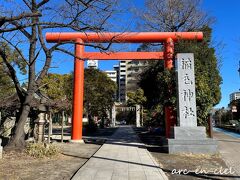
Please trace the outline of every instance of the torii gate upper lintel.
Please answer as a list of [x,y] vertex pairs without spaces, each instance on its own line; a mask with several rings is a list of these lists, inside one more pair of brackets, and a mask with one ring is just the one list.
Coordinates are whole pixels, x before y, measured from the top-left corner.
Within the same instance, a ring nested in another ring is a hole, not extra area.
[[[75,47],[74,74],[73,102],[72,130],[72,135],[71,140],[77,142],[82,140],[82,127],[83,105],[84,65],[84,59],[89,59],[108,60],[112,59],[121,60],[160,60],[164,59],[165,68],[172,69],[173,67],[174,42],[180,39],[185,40],[194,40],[201,41],[203,38],[203,32],[123,32],[125,33],[117,32],[107,32],[99,33],[89,32],[85,33],[77,32],[56,32],[54,33],[46,33],[46,38],[47,42],[63,42],[72,41],[76,42]],[[84,43],[108,43],[106,42],[117,43],[157,43],[164,42],[164,52],[115,52],[117,53],[84,52]],[[170,133],[170,127],[172,123],[172,112],[170,107],[165,107],[166,125],[166,137],[169,137]]]

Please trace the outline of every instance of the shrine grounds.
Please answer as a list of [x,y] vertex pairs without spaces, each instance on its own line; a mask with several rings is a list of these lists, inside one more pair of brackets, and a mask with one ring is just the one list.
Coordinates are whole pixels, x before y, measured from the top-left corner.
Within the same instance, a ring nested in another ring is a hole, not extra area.
[[[106,128],[100,130],[93,134],[88,134],[87,139],[89,140],[84,144],[71,144],[55,142],[55,144],[61,149],[61,153],[54,157],[50,158],[34,158],[29,156],[23,152],[4,152],[3,157],[0,161],[0,179],[51,179],[51,180],[58,179],[70,179],[76,172],[91,156],[95,154],[104,142],[104,140],[111,136],[117,128]],[[153,156],[169,179],[185,180],[196,179],[233,179],[233,176],[238,177],[230,174],[215,174],[207,171],[207,174],[201,173],[197,174],[193,172],[197,169],[208,170],[219,169],[230,169],[221,158],[220,154],[212,155],[193,155],[189,154],[177,155],[173,155],[167,154],[161,144],[161,138],[158,134],[150,133],[147,129],[141,128],[134,128],[135,131],[148,150]],[[184,170],[188,170],[184,175]],[[178,174],[181,170],[181,175]]]

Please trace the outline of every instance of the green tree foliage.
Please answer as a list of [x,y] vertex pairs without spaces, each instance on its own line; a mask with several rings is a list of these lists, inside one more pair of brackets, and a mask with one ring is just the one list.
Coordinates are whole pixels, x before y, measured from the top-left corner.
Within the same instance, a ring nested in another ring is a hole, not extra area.
[[130,106],[134,106],[138,104],[139,105],[143,105],[146,101],[147,100],[145,96],[144,95],[144,91],[140,88],[139,88],[134,92],[128,92],[127,95],[128,99],[127,100],[127,105]]
[[204,40],[201,42],[191,42],[185,41],[178,44],[175,49],[176,52],[189,52],[194,53],[195,62],[196,96],[198,123],[202,125],[205,124],[208,114],[210,110],[214,105],[218,104],[221,98],[221,94],[220,87],[222,80],[219,71],[218,61],[215,53],[215,49],[211,45],[211,37],[212,31],[210,27],[205,27],[200,30],[204,32]]
[[[175,53],[194,53],[195,62],[196,94],[197,112],[199,125],[205,125],[207,118],[207,116],[211,108],[219,102],[221,98],[220,86],[222,79],[219,73],[218,64],[214,49],[211,45],[211,28],[205,27],[200,30],[204,32],[204,40],[201,42],[181,41],[175,45]],[[143,73],[141,83],[140,81],[140,86],[144,91],[144,93],[147,98],[146,107],[151,110],[161,114],[163,119],[163,109],[164,105],[173,105],[176,109],[176,89],[173,87],[176,87],[176,76],[174,71],[164,70],[164,66],[162,61],[160,61],[155,64],[149,67],[149,69]],[[167,87],[172,87],[170,89]]]
[[56,104],[55,108],[54,106],[53,108],[57,110],[59,109],[71,111],[72,89],[72,75],[70,74],[52,74],[50,73],[46,76],[45,76],[42,82],[42,85],[40,90],[44,92],[48,97],[50,100]]
[[72,87],[68,87],[68,82],[72,80],[72,78],[71,74],[62,74],[64,75],[58,74],[52,74],[50,73],[43,79],[42,84],[43,84],[41,90],[43,90],[48,96],[50,98],[54,100],[62,100],[67,98],[67,93],[69,93],[69,89],[72,89]]
[[[148,69],[143,73],[141,77],[142,77],[139,84],[140,86],[144,91],[144,95],[146,96],[147,100],[145,104],[145,108],[147,111],[147,120],[152,122],[153,121],[161,121],[161,123],[164,123],[164,107],[169,105],[174,107],[176,110],[176,78],[174,70],[169,71],[164,69],[164,63],[163,61],[159,61],[150,65]],[[171,87],[171,90],[168,88]]]
[[230,109],[225,109],[223,106],[222,108],[217,110],[214,114],[213,117],[215,120],[216,127],[217,126],[221,126],[219,127],[229,124],[229,120],[233,119],[237,119],[235,117],[238,115],[234,113],[232,113]]
[[96,69],[85,69],[84,76],[85,76],[84,87],[84,106],[87,114],[91,116],[97,116],[102,118],[106,116],[107,110],[110,110],[114,102],[114,94],[116,90],[116,84],[109,78],[108,78],[106,74]]
[[14,92],[14,86],[11,80],[8,76],[4,71],[3,67],[1,65],[0,68],[0,99],[7,97],[13,94]]
[[[5,63],[3,63],[3,60],[0,55],[0,99],[8,97],[14,94],[15,90],[13,82],[10,77],[9,74],[9,72],[7,68]],[[26,73],[26,64],[22,61],[21,57],[17,51],[12,49],[5,43],[1,42],[0,45],[4,50],[6,55],[7,59],[11,64],[19,69],[19,73],[24,74]]]
[[[107,110],[111,109],[114,101],[113,97],[116,89],[116,85],[112,80],[108,78],[106,74],[98,70],[94,69],[85,69],[84,74],[85,79],[84,80],[84,106],[86,113],[92,116],[97,116],[102,117],[106,115]],[[68,101],[71,105],[72,98],[73,80],[73,74],[63,74],[65,75],[58,74],[49,74],[43,79],[42,83],[41,90],[46,93],[49,98],[54,101],[59,103]]]
[[[143,105],[147,100],[148,99],[144,96],[144,92],[143,89],[139,88],[134,92],[131,92],[131,91],[127,93],[127,105],[129,106],[133,106],[140,105],[140,115],[142,118],[143,114]],[[127,124],[135,124],[136,122],[136,113],[135,111],[132,111],[128,112],[127,118],[125,118],[127,122]]]

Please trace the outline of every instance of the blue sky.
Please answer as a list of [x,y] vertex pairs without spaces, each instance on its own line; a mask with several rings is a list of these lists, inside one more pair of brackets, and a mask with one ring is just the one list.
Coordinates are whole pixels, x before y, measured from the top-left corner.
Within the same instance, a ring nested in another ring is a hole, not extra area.
[[[229,1],[223,0],[203,0],[202,9],[204,10],[212,16],[216,18],[216,22],[212,25],[213,31],[213,44],[220,42],[224,44],[224,48],[217,49],[218,54],[220,54],[221,59],[222,63],[221,70],[221,75],[223,79],[223,83],[221,87],[222,97],[222,101],[215,107],[226,107],[229,102],[229,94],[236,91],[240,90],[240,78],[238,72],[238,63],[240,60],[240,0],[233,0]],[[118,14],[117,18],[112,21],[111,29],[113,29],[116,31],[125,31],[127,27],[132,31],[139,31],[134,24],[135,18],[129,9],[119,14]],[[62,54],[57,53],[59,54],[55,54],[55,61],[53,65],[51,65],[56,67],[50,70],[52,72],[64,74],[73,71],[73,58]],[[144,0],[134,0],[130,1],[126,0],[121,1],[121,6],[126,8],[136,6],[139,8],[144,8]],[[116,61],[99,61],[100,69],[105,70],[111,70],[114,64],[119,63]],[[116,46],[120,50],[125,51],[130,50],[135,51],[138,45],[128,44],[120,47]],[[86,51],[92,51],[92,50],[86,47]]]
[[213,30],[213,41],[220,42],[224,43],[224,49],[218,51],[222,55],[221,61],[222,59],[221,75],[223,79],[223,83],[221,87],[222,97],[222,101],[215,107],[226,107],[229,102],[229,94],[236,91],[239,91],[240,87],[240,78],[238,72],[240,57],[240,0],[233,0],[229,1],[223,0],[203,0],[203,9],[209,13],[216,18],[216,23],[212,26]]

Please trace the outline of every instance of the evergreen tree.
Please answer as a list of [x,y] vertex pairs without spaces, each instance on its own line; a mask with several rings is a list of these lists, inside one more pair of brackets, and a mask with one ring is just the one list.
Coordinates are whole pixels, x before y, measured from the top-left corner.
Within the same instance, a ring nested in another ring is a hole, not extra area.
[[97,116],[101,118],[102,118],[106,117],[107,111],[111,109],[114,102],[114,94],[116,90],[116,85],[110,78],[109,79],[105,73],[100,71],[96,69],[85,69],[84,76],[84,103],[84,107],[88,115],[92,116]]
[[72,96],[72,75],[70,74],[54,74],[50,73],[46,76],[45,76],[42,82],[42,85],[40,90],[46,94],[50,100],[56,104],[55,108],[54,106],[53,108],[56,109],[60,109],[64,110],[71,111],[72,102],[71,104]]
[[[10,73],[7,68],[5,63],[3,63],[3,60],[1,56],[0,57],[0,100],[8,97],[12,95],[16,92],[14,86],[14,84],[11,78],[10,77]],[[2,42],[0,42],[0,46],[3,47],[6,55],[6,60],[14,66],[16,66],[21,74],[26,74],[26,64],[22,61],[21,57],[18,52],[10,48],[6,43]]]
[[[195,63],[195,70],[196,92],[197,113],[199,125],[205,125],[207,118],[209,112],[211,108],[219,102],[221,98],[220,85],[222,83],[222,79],[219,72],[217,58],[215,54],[215,49],[211,45],[211,30],[209,27],[205,27],[199,30],[204,32],[204,40],[201,42],[184,41],[180,41],[175,44],[175,53],[194,53]],[[163,61],[159,61],[151,66],[143,74],[140,83],[141,88],[144,90],[144,94],[147,98],[146,107],[150,110],[154,111],[160,114],[160,118],[164,121],[164,112],[163,107],[166,105],[172,105],[176,108],[176,88],[168,89],[169,85],[172,87],[176,87],[176,75],[174,70],[169,71],[164,69]]]

